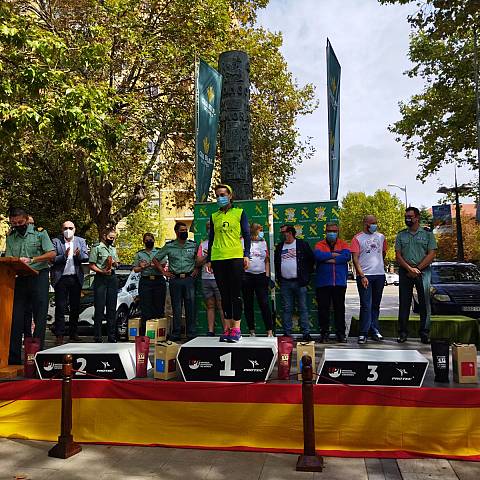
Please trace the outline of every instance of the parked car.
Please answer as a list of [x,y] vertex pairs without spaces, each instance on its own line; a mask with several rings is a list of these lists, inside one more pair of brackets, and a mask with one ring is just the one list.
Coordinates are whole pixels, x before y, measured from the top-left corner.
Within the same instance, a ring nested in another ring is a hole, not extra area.
[[[116,322],[117,334],[117,339],[127,339],[128,319],[140,315],[138,296],[138,286],[140,277],[140,273],[133,272],[128,266],[117,268],[116,273],[118,278],[119,286],[117,300]],[[89,327],[93,328],[94,322],[94,308],[93,281],[96,273],[91,272],[86,274],[82,289],[80,303],[79,328]],[[53,328],[55,303],[53,296],[50,302],[48,323],[50,328]],[[66,324],[68,324],[68,308],[67,306]],[[106,320],[104,319],[102,324],[106,325]]]
[[385,276],[385,286],[390,285],[394,285],[398,286],[399,284],[399,278],[398,274],[394,273],[386,273]]
[[[432,314],[439,315],[463,315],[475,318],[480,318],[480,268],[471,263],[463,262],[433,262],[432,267],[431,301]],[[413,302],[413,308],[414,312],[418,312],[418,300],[415,292]]]

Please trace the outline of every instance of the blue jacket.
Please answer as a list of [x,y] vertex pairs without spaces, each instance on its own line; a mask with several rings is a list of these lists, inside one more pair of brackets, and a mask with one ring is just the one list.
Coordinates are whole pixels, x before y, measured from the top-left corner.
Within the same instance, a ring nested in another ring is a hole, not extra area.
[[[65,240],[63,235],[52,240],[55,249],[56,255],[53,261],[53,264],[50,270],[51,279],[51,283],[53,287],[58,283],[63,273],[67,259],[66,255]],[[73,240],[74,244],[74,250],[78,248],[81,253],[77,256],[74,255],[74,260],[75,272],[80,283],[80,285],[83,285],[84,275],[81,264],[89,259],[86,240],[80,237],[74,236]]]
[[[316,287],[335,286],[341,286],[345,287],[347,283],[348,268],[347,264],[351,257],[350,248],[347,242],[339,239],[338,238],[332,250],[326,240],[318,242],[315,247],[314,253],[316,264]],[[335,263],[325,263],[332,258],[334,258]],[[340,255],[333,257],[332,255],[334,252]]]

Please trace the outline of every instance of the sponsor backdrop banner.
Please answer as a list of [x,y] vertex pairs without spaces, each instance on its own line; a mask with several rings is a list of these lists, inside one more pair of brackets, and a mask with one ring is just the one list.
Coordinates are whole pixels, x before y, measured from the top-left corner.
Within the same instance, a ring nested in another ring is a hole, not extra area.
[[221,92],[222,84],[222,75],[202,60],[199,61],[196,82],[196,96],[197,100],[196,105],[196,200],[202,202],[206,200],[208,196],[214,164],[216,149],[216,143],[219,120]]
[[[325,201],[321,202],[315,202],[274,204],[273,208],[274,230],[274,243],[277,244],[282,240],[279,232],[281,224],[289,224],[295,227],[297,234],[297,238],[307,241],[313,250],[317,242],[324,239],[325,226],[327,221],[338,221],[339,215],[337,201]],[[317,315],[317,306],[316,302],[314,277],[313,274],[310,283],[308,286],[307,303],[309,311],[310,327],[311,333],[319,333]],[[281,301],[279,289],[277,287],[276,292],[276,331],[282,331],[281,316]],[[298,323],[298,315],[294,314],[293,333],[300,333],[300,329]]]
[[338,196],[340,169],[340,86],[341,68],[328,38],[326,51],[327,57],[327,90],[328,112],[328,130],[329,152],[329,162],[330,200],[336,200]]

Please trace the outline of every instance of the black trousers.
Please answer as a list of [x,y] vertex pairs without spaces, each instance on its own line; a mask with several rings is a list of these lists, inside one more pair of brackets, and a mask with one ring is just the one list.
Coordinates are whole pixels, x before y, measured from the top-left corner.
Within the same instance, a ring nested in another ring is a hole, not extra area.
[[94,317],[94,333],[95,339],[100,339],[102,336],[102,324],[104,316],[105,315],[107,323],[107,331],[108,339],[112,340],[116,339],[116,313],[118,289],[118,280],[115,274],[111,275],[106,275],[96,274],[93,284],[94,296],[94,306],[95,310]]
[[240,321],[242,313],[242,286],[244,271],[243,262],[243,258],[234,258],[236,259],[216,260],[211,262],[213,271],[217,285],[220,291],[222,302],[222,307],[225,319],[230,320]]
[[68,304],[69,308],[69,335],[73,336],[77,334],[81,292],[81,286],[79,281],[77,275],[66,275],[61,277],[55,286],[55,322],[54,331],[57,336],[65,336],[65,316]]
[[250,331],[255,330],[254,303],[254,296],[256,296],[266,330],[272,330],[272,315],[269,304],[268,290],[269,280],[265,273],[255,274],[246,272],[244,275],[243,286],[243,296],[245,317]]
[[163,276],[159,275],[152,279],[148,277],[141,277],[139,283],[139,293],[140,305],[142,324],[140,330],[140,335],[145,335],[145,328],[147,320],[158,318],[162,318],[165,316],[166,282]]
[[316,287],[316,295],[318,310],[318,320],[321,333],[326,335],[329,331],[330,310],[330,306],[333,302],[336,336],[344,336],[346,328],[345,321],[345,303],[346,287],[338,286],[328,286],[324,287]]
[[14,299],[11,330],[10,343],[9,364],[18,365],[22,363],[21,355],[22,339],[22,335],[24,330],[25,310],[31,308],[35,325],[33,336],[40,339],[41,343],[41,350],[44,346],[48,309],[48,301],[49,279],[48,269],[42,269],[37,276],[21,277],[17,277],[15,284]]

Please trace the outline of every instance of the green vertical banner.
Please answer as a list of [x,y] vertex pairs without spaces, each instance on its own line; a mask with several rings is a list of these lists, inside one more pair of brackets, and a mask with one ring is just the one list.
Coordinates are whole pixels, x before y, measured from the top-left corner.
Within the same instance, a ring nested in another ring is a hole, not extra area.
[[222,81],[222,75],[204,61],[200,59],[197,70],[196,85],[196,137],[195,141],[196,151],[196,202],[202,202],[206,201],[209,192],[215,157],[217,134],[219,122]]
[[330,199],[335,201],[338,197],[338,193],[340,173],[340,84],[341,68],[333,49],[327,38],[327,89],[328,111],[329,166]]

